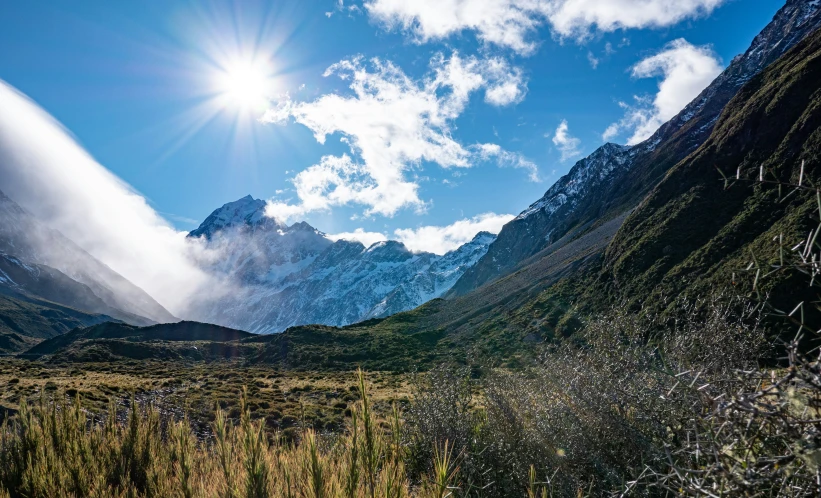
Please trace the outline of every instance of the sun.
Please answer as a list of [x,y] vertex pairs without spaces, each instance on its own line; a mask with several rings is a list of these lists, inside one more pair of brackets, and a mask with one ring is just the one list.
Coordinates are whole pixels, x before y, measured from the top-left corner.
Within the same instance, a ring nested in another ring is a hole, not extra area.
[[266,110],[274,90],[273,72],[270,65],[260,61],[248,60],[237,60],[223,66],[216,79],[217,91],[223,107],[233,109],[239,112],[253,113]]

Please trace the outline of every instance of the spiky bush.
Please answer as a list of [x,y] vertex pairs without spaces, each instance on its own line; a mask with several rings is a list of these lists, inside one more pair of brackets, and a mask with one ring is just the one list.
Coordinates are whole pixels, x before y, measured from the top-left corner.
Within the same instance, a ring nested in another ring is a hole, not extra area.
[[470,379],[467,370],[436,369],[418,385],[407,418],[412,469],[430,472],[431,450],[436,441],[451,440],[463,450],[460,456],[460,483],[489,496],[509,496],[534,492],[534,485],[551,496],[568,496],[580,493],[597,495],[618,489],[641,473],[647,464],[662,464],[666,458],[665,448],[685,422],[700,414],[704,383],[720,389],[734,385],[728,378],[739,370],[758,370],[756,360],[766,353],[764,334],[754,317],[734,318],[739,303],[713,300],[708,314],[703,316],[701,303],[683,306],[684,319],[674,323],[664,334],[648,340],[648,332],[662,330],[660,323],[618,310],[587,323],[582,344],[563,345],[546,354],[538,365],[517,371],[495,370],[479,381]]

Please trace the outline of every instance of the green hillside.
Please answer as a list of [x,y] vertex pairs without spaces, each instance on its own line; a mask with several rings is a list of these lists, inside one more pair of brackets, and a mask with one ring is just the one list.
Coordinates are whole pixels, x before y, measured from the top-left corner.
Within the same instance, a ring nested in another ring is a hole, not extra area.
[[93,325],[113,319],[107,316],[88,313],[47,301],[16,294],[0,294],[0,354],[10,354],[19,352],[29,348],[41,340],[65,333],[77,327]]
[[[606,251],[597,285],[586,296],[592,303],[607,304],[624,301],[653,306],[663,302],[664,296],[703,296],[730,283],[736,273],[738,286],[752,279],[742,272],[754,256],[765,266],[778,258],[778,245],[772,241],[782,235],[786,250],[803,240],[815,222],[817,205],[814,193],[795,192],[774,183],[798,183],[802,162],[806,165],[803,180],[805,186],[818,179],[821,160],[821,33],[816,33],[747,84],[725,109],[710,139],[698,150],[672,169],[625,222]],[[802,300],[782,287],[773,294],[785,306]],[[732,178],[726,189],[719,169]],[[765,180],[773,184],[758,182],[763,167]],[[608,298],[601,303],[595,292]],[[779,280],[770,280],[770,286],[778,286]]]

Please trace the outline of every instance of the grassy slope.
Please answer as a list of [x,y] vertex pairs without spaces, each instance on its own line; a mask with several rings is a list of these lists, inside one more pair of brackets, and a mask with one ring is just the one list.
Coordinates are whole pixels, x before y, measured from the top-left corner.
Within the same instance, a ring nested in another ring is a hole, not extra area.
[[0,294],[0,353],[7,354],[19,352],[27,349],[41,340],[62,334],[76,327],[92,325],[112,319],[108,316],[87,313],[71,308],[47,301],[35,299],[20,295]]
[[44,341],[25,352],[24,357],[34,359],[48,355],[52,355],[56,361],[72,361],[95,362],[123,359],[207,360],[240,358],[250,355],[254,348],[241,345],[238,341],[250,338],[253,334],[219,326],[194,322],[181,322],[169,324],[160,324],[142,328],[120,323],[109,322],[85,328],[78,328],[67,333]]

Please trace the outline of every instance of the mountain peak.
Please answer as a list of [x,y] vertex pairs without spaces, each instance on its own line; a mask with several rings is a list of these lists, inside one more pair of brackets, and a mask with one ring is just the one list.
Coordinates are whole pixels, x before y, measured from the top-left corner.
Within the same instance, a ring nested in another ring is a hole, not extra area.
[[485,231],[481,231],[475,235],[473,239],[468,244],[489,244],[496,239],[496,235],[490,232]]
[[[233,227],[246,225],[250,227],[268,219],[265,214],[266,201],[255,199],[250,195],[247,196],[232,202],[227,203],[211,213],[201,225],[195,230],[189,233],[189,237],[197,237],[204,236],[209,239],[215,233],[223,229]],[[279,226],[279,222],[275,223]]]
[[288,226],[288,231],[296,231],[315,232],[324,235],[318,230],[306,222],[301,221],[295,223],[289,227]]

